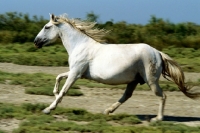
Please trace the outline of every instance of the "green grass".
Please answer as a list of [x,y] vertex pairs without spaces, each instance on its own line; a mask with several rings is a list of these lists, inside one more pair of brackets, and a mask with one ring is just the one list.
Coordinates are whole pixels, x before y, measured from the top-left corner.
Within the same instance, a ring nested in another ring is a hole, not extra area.
[[0,58],[0,62],[11,62],[16,64],[25,65],[36,66],[34,65],[41,66],[68,66],[68,55],[65,49],[61,44],[59,45],[47,46],[40,49],[35,48],[33,43],[25,43],[23,44],[0,44],[0,54],[1,52]]
[[[21,121],[18,128],[13,131],[13,133],[51,133],[66,132],[66,131],[70,132],[77,131],[75,132],[106,133],[200,133],[200,127],[191,127],[184,125],[171,122],[162,122],[150,123],[149,126],[141,126],[143,125],[137,126],[142,123],[137,117],[132,115],[124,114],[109,115],[109,116],[101,114],[94,114],[87,111],[83,109],[74,109],[70,108],[70,109],[61,108],[59,107],[55,110],[49,115],[45,115],[41,113],[41,110],[45,108],[46,105],[42,104],[34,104],[28,103],[16,106],[12,104],[7,104],[0,103],[0,119],[8,119],[12,118],[17,119]],[[0,132],[5,132],[0,129]],[[117,125],[112,123],[118,123]]]
[[181,65],[184,71],[191,72],[200,72],[200,49],[188,48],[177,48],[172,46],[167,48],[166,48],[162,50],[163,52],[167,54],[171,57]]
[[150,126],[163,130],[161,131],[163,132],[175,131],[174,132],[186,133],[184,132],[189,133],[195,133],[199,130],[200,133],[200,127],[189,127],[182,124],[177,124],[177,126],[175,126],[175,124],[171,122],[154,122],[156,123],[151,123]]
[[[19,73],[17,74],[5,72],[0,71],[0,83],[6,84],[17,85],[21,85],[25,87],[25,93],[31,94],[42,95],[46,95],[53,96],[53,89],[55,82],[55,76],[48,74],[39,73],[31,74]],[[79,87],[75,85],[73,85],[66,95],[75,96],[80,96],[84,94],[81,92]],[[63,85],[63,82],[62,81],[61,86]]]
[[113,121],[117,122],[121,124],[138,124],[142,122],[135,116],[130,115],[126,114],[111,115],[109,116],[101,114],[94,114],[87,111],[83,109],[66,109],[68,110],[61,108],[52,113],[56,115],[58,115],[69,116],[67,117],[69,120],[78,121],[89,121],[100,120]]

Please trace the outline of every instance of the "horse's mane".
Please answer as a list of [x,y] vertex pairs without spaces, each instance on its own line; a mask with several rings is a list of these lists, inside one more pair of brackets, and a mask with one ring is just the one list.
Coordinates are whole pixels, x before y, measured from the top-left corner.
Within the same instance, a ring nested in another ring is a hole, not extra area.
[[62,22],[70,24],[71,26],[84,34],[90,37],[96,41],[101,43],[105,43],[105,40],[102,38],[110,31],[108,31],[104,29],[98,29],[93,27],[96,25],[96,22],[82,21],[84,20],[76,19],[69,19],[66,14],[64,14],[57,17],[56,18],[57,22],[54,23],[64,23]]

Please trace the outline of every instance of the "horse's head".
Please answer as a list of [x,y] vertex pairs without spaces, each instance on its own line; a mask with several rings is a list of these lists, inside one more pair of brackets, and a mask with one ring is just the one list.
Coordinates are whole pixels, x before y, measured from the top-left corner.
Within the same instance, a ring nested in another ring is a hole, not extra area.
[[43,28],[40,32],[39,32],[34,41],[35,45],[37,48],[41,48],[44,45],[46,45],[55,41],[56,41],[59,36],[58,32],[58,28],[56,24],[57,19],[56,16],[55,16],[52,14],[50,14],[50,20]]

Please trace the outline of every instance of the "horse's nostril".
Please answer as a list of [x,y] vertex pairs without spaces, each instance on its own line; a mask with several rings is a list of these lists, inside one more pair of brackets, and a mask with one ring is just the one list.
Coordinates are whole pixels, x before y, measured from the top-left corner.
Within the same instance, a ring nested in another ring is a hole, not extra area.
[[36,45],[38,41],[37,40],[39,39],[35,39],[34,42],[35,46]]
[[39,40],[41,39],[35,38],[34,43],[35,47],[38,48],[39,46]]
[[43,46],[46,41],[45,39],[45,42],[43,38],[35,38],[34,43],[35,47],[37,48],[41,48]]

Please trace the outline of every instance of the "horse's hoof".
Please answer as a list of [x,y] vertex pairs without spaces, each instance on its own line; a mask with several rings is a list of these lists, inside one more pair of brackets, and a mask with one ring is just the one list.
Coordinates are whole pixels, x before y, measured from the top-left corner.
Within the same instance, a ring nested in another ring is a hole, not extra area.
[[42,112],[45,114],[50,114],[50,109],[49,108],[45,108]]
[[155,118],[151,118],[150,122],[155,122],[162,121],[162,118],[153,117]]
[[109,115],[110,112],[107,108],[103,113],[103,114],[108,115]]

